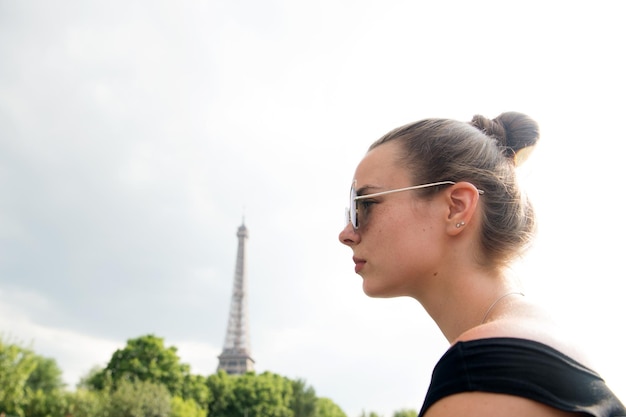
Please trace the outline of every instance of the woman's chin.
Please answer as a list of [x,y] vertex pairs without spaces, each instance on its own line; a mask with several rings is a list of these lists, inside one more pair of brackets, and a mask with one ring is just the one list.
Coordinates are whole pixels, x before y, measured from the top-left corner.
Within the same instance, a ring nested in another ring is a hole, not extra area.
[[391,293],[389,289],[383,286],[375,285],[368,281],[364,279],[362,287],[363,291],[368,297],[375,298],[390,298],[395,297],[400,295]]

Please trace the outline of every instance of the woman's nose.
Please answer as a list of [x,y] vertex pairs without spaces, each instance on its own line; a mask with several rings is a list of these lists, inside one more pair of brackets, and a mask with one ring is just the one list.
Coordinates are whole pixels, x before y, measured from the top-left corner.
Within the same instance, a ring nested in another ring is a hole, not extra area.
[[344,228],[339,234],[339,241],[347,246],[351,246],[356,244],[360,242],[360,235],[354,228],[349,221]]

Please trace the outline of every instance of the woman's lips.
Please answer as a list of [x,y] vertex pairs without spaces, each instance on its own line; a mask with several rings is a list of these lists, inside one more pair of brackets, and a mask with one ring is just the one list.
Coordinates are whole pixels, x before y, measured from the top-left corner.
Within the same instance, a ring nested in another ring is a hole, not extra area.
[[353,260],[355,264],[355,271],[357,274],[361,271],[364,266],[366,262],[364,259],[356,258],[358,257],[353,257]]

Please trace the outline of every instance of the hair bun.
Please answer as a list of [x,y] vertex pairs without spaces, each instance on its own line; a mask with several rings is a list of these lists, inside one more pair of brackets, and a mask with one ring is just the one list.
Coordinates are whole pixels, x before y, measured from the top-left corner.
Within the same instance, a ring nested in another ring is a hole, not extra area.
[[515,112],[505,112],[492,120],[480,115],[474,116],[471,122],[473,126],[482,131],[487,135],[496,139],[499,145],[503,150],[505,156],[513,160],[516,165],[520,165],[528,156],[533,147],[539,139],[539,126],[533,119],[523,113]]

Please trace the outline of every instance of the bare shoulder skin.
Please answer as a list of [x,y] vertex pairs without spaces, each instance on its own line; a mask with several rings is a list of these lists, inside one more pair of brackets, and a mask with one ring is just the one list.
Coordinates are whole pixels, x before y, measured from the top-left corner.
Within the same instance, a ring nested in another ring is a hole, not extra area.
[[517,396],[479,392],[466,392],[446,397],[438,401],[429,408],[425,415],[427,417],[455,417],[459,416],[468,417],[500,417],[504,416],[511,417],[568,417],[579,416],[582,414],[561,411],[543,404]]

